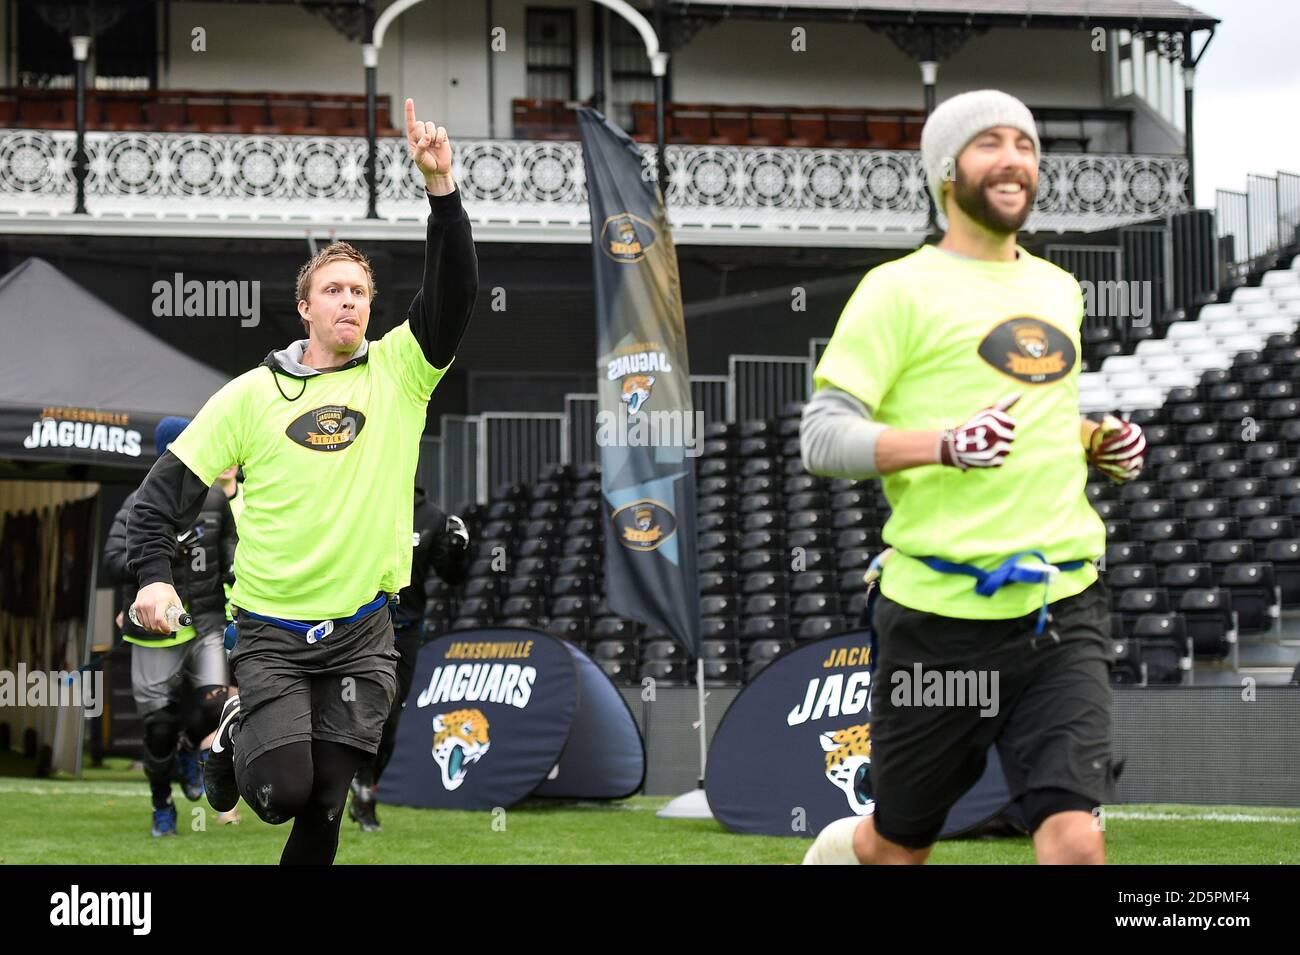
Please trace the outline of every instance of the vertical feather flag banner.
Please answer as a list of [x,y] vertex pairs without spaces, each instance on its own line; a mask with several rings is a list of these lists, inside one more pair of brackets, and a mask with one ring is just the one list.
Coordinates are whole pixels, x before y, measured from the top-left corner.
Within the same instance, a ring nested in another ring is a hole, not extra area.
[[604,512],[604,568],[608,606],[615,613],[642,622],[675,638],[698,660],[700,637],[694,463],[703,436],[693,408],[678,267],[664,204],[636,143],[597,111],[578,109],[591,218],[597,319],[597,442],[600,450]]

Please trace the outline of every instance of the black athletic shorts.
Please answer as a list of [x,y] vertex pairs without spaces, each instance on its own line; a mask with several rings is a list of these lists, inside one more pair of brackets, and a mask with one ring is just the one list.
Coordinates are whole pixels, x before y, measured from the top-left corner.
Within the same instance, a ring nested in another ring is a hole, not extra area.
[[982,776],[988,748],[996,743],[1013,799],[1039,789],[1064,790],[1096,806],[1108,800],[1110,775],[1112,646],[1110,637],[1109,590],[1100,579],[1080,593],[1049,605],[1052,617],[1041,636],[1034,636],[1039,611],[1009,620],[967,620],[916,611],[879,595],[872,611],[879,649],[871,696],[872,778],[875,829],[888,840],[910,848],[924,848],[936,840],[951,806]]
[[263,753],[286,744],[310,739],[331,740],[375,754],[397,689],[396,665],[398,660],[390,614],[384,606],[353,623],[336,625],[333,632],[315,644],[307,644],[305,636],[235,611],[238,640],[229,661],[240,692],[240,723],[235,750],[237,770]]

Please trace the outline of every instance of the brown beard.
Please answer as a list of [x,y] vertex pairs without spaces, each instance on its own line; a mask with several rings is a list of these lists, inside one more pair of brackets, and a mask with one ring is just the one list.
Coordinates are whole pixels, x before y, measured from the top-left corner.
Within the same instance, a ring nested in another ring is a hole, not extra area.
[[954,185],[954,199],[961,210],[970,218],[993,233],[1005,235],[1016,233],[1022,228],[1033,208],[1037,190],[1030,182],[1022,181],[1027,199],[1023,212],[1008,216],[991,205],[986,194],[987,177],[973,186],[958,168]]

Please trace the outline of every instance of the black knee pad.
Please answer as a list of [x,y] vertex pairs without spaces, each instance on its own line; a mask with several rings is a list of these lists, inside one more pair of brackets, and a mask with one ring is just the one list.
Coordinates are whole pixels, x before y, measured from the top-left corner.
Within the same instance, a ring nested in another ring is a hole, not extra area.
[[1094,813],[1099,804],[1090,798],[1063,789],[1046,788],[1030,790],[1022,799],[1022,807],[1027,825],[1031,833],[1036,831],[1048,817],[1059,812],[1072,811],[1081,811]]
[[285,745],[266,752],[253,759],[238,778],[241,795],[263,821],[273,825],[279,825],[295,817],[308,806],[312,792],[313,780],[309,741]]
[[143,716],[144,762],[147,775],[152,777],[169,778],[174,768],[180,725],[177,709],[173,703],[166,707],[151,711]]
[[206,685],[197,688],[193,694],[186,721],[186,731],[191,740],[196,745],[217,728],[222,710],[227,700],[229,690],[223,685]]

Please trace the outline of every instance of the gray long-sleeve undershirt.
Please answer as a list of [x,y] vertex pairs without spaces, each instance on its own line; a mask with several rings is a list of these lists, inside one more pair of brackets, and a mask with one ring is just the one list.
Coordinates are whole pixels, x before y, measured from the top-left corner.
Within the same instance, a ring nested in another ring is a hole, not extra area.
[[859,479],[880,477],[876,461],[876,446],[879,436],[888,428],[871,418],[871,409],[852,395],[839,389],[827,387],[817,391],[803,409],[800,430],[800,445],[803,467],[811,473],[828,477]]

